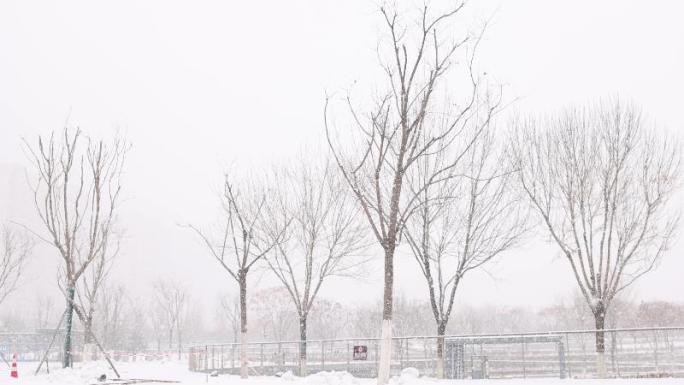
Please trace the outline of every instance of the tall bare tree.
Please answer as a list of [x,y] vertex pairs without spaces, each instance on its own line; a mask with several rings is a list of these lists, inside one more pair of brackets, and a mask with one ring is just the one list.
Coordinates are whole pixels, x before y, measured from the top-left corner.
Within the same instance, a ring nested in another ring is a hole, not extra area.
[[183,329],[189,298],[188,288],[179,282],[171,280],[160,280],[154,283],[154,288],[156,296],[157,305],[163,310],[167,324],[169,335],[169,348],[173,348],[173,331],[176,330],[176,341],[178,353],[178,358],[181,359],[182,347],[182,339]]
[[[222,196],[222,203],[225,223],[219,236],[215,237],[195,226],[189,226],[202,240],[218,263],[239,286],[241,338],[240,355],[240,374],[242,378],[248,378],[247,333],[247,276],[255,264],[274,248],[279,241],[279,237],[272,238],[266,228],[268,219],[264,215],[264,208],[267,198],[267,191],[255,183],[244,184],[241,189],[235,186],[227,174],[224,183],[224,192]],[[282,228],[280,234],[286,229]]]
[[[312,161],[311,156],[301,158],[274,172],[272,184],[277,187],[274,199],[270,200],[266,206],[268,222],[274,225],[269,231],[274,240],[282,238],[266,259],[269,266],[290,295],[299,319],[300,353],[300,375],[305,376],[307,372],[307,319],[325,279],[335,276],[353,277],[358,274],[364,259],[360,254],[364,246],[366,229],[359,223],[359,210],[347,188],[336,166],[326,159],[322,162]],[[288,229],[283,233],[282,228]]]
[[[360,205],[376,239],[384,253],[384,276],[383,315],[378,384],[388,383],[390,373],[393,288],[394,274],[394,256],[404,225],[419,205],[418,198],[422,191],[405,191],[404,184],[407,174],[420,158],[441,151],[455,142],[473,142],[477,136],[463,137],[463,130],[475,119],[482,128],[500,106],[500,96],[491,96],[474,67],[475,52],[482,35],[465,34],[462,38],[451,38],[455,34],[453,23],[465,5],[460,4],[447,11],[435,13],[425,6],[415,18],[394,7],[382,7],[381,12],[387,36],[379,45],[379,55],[386,82],[368,108],[358,108],[349,94],[342,102],[348,120],[345,130],[350,150],[345,152],[332,131],[333,121],[330,97],[326,101],[324,116],[328,142],[337,163]],[[462,155],[454,154],[454,158],[427,178],[427,186],[455,176],[453,170]],[[443,88],[447,82],[463,86],[454,95],[465,95],[462,101],[440,112],[450,91]],[[425,122],[438,116],[448,120],[439,129]],[[460,83],[448,74],[462,75]]]
[[444,167],[451,161],[448,152],[438,152],[422,158],[409,177],[411,191],[420,191],[417,200],[420,205],[408,222],[405,232],[407,241],[426,281],[431,309],[437,326],[437,373],[440,378],[444,377],[443,354],[445,331],[454,306],[455,295],[459,285],[467,273],[482,266],[515,245],[526,230],[527,211],[520,203],[519,195],[509,188],[513,174],[500,166],[504,163],[502,152],[496,142],[493,128],[489,127],[482,131],[455,169],[460,178],[450,178],[433,184],[430,179],[435,171]]
[[3,225],[0,229],[0,245],[1,249],[0,260],[0,304],[15,290],[22,273],[24,265],[33,250],[34,242],[26,234],[19,232],[7,226]]
[[66,129],[46,137],[39,136],[35,147],[24,140],[38,178],[32,186],[36,210],[47,232],[45,236],[32,232],[42,240],[56,248],[62,260],[61,274],[66,300],[66,312],[63,367],[72,366],[72,329],[77,283],[90,264],[107,251],[110,242],[121,194],[121,175],[129,144],[120,138],[116,138],[110,143],[84,137],[80,129],[73,131]]
[[680,146],[677,142],[660,134],[644,120],[639,108],[614,100],[584,107],[570,108],[560,115],[539,119],[529,118],[516,120],[512,139],[513,166],[519,169],[519,184],[568,263],[581,292],[594,316],[596,331],[597,373],[605,377],[605,357],[604,325],[606,313],[615,297],[639,278],[653,269],[666,251],[679,219],[679,211],[669,208],[669,201],[679,184],[681,159]]

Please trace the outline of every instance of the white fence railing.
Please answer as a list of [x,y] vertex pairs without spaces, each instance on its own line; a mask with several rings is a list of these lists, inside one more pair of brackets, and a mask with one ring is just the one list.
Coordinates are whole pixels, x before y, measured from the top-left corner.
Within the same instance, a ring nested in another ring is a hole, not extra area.
[[[596,330],[578,330],[536,333],[473,335],[454,335],[445,337],[444,366],[459,365],[458,375],[451,374],[452,378],[513,378],[546,377],[587,378],[596,376]],[[642,377],[684,377],[684,327],[613,329],[604,330],[606,371],[609,377],[633,378]],[[320,371],[346,371],[358,377],[376,377],[380,345],[378,338],[331,339],[306,341],[306,369],[308,374]],[[260,375],[272,375],[288,371],[298,374],[300,369],[300,341],[283,341],[279,342],[253,342],[247,344],[249,373]],[[437,376],[437,355],[438,337],[432,336],[393,337],[391,368],[393,375],[408,367],[417,368],[424,376]],[[238,343],[193,346],[188,350],[189,370],[226,373],[238,373],[240,364]],[[447,354],[447,347],[457,342],[462,341],[459,354]],[[354,354],[354,347],[365,347],[365,354]],[[553,336],[553,338],[530,338],[535,336]]]

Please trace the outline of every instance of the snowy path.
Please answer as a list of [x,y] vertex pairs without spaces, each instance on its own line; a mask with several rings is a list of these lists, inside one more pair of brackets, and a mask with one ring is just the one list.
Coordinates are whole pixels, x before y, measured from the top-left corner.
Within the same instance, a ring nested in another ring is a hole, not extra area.
[[[253,377],[244,381],[236,376],[229,376],[209,377],[203,374],[188,371],[185,363],[173,362],[140,362],[136,363],[119,363],[117,366],[123,378],[151,379],[171,381],[178,381],[183,385],[196,385],[213,384],[218,385],[239,384],[243,383],[247,385],[376,385],[375,380],[355,378],[344,372],[323,372],[303,378],[287,375],[280,378],[276,377]],[[614,380],[563,380],[559,379],[511,380],[438,380],[427,378],[417,378],[408,371],[403,376],[392,378],[390,385],[490,385],[494,384],[507,385],[537,385],[550,384],[595,385],[601,384],[618,385],[630,384],[645,385],[664,385],[679,384],[684,385],[684,379],[648,379],[630,380],[624,379]],[[19,380],[10,379],[8,371],[5,379],[0,380],[0,384],[53,385],[81,385],[98,384],[96,378],[105,372],[109,377],[112,373],[104,362],[86,364],[82,368],[71,370],[56,370],[49,374],[33,375],[31,369],[31,365],[19,365]]]

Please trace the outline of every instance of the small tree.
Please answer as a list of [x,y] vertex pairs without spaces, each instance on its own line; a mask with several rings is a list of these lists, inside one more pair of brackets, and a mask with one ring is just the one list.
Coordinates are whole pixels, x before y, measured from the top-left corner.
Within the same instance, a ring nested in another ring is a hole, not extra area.
[[217,315],[219,319],[219,326],[222,328],[226,326],[229,326],[232,332],[232,342],[237,344],[240,327],[240,320],[239,297],[233,295],[229,295],[221,295],[218,301],[219,302],[219,306],[217,310]]
[[438,339],[437,344],[437,374],[440,379],[444,376],[443,356],[445,331],[453,308],[457,289],[467,273],[480,267],[514,246],[526,230],[526,210],[520,205],[518,196],[508,187],[513,178],[512,173],[501,167],[505,162],[494,138],[494,131],[488,126],[476,138],[453,171],[459,178],[448,178],[434,184],[430,178],[438,170],[445,167],[450,158],[446,152],[439,152],[422,158],[409,179],[411,189],[418,192],[419,207],[409,221],[405,233],[407,241],[426,281],[431,309],[436,323]]
[[154,287],[156,294],[156,299],[157,303],[165,315],[169,334],[169,348],[173,348],[173,331],[176,330],[176,338],[178,353],[178,358],[181,359],[182,347],[182,337],[184,321],[189,299],[188,291],[186,287],[178,282],[170,280],[161,280],[154,283]]
[[44,329],[48,328],[53,315],[54,307],[54,297],[45,296],[44,294],[38,294],[34,303],[35,315],[35,323],[34,325],[35,329]]
[[107,348],[119,347],[123,336],[123,327],[125,320],[126,304],[128,297],[124,286],[120,285],[113,285],[104,283],[100,288],[97,294],[98,298],[97,302],[101,311],[93,314],[97,319],[97,328],[100,332],[102,340],[102,345]]
[[36,211],[49,235],[43,236],[33,231],[40,239],[56,248],[63,262],[60,275],[66,298],[66,314],[63,356],[63,367],[72,367],[72,329],[77,283],[91,263],[107,251],[109,245],[120,198],[122,172],[126,153],[130,146],[124,140],[117,138],[110,143],[83,137],[80,128],[72,132],[65,128],[60,134],[53,133],[48,137],[39,137],[36,146],[32,146],[25,140],[26,147],[37,175],[37,181],[32,187]]
[[77,302],[75,309],[84,327],[84,343],[89,344],[93,342],[94,336],[93,324],[95,320],[95,315],[98,310],[104,310],[103,298],[100,294],[102,288],[106,283],[113,260],[119,252],[119,238],[112,235],[110,240],[111,245],[105,245],[102,250],[84,273],[77,289]]
[[7,226],[2,226],[0,229],[0,289],[0,305],[15,290],[22,273],[25,262],[31,254],[34,244],[32,240],[25,234],[16,231]]
[[653,269],[666,251],[679,218],[679,211],[670,209],[668,204],[679,183],[681,157],[678,142],[660,135],[651,127],[646,125],[638,108],[617,101],[566,110],[563,114],[538,120],[531,118],[517,120],[511,140],[514,167],[520,170],[518,176],[519,184],[553,240],[569,264],[580,290],[594,317],[596,333],[597,371],[600,377],[606,376],[604,328],[606,314],[616,296],[639,278]]
[[[195,226],[189,226],[202,240],[218,263],[239,286],[240,309],[241,340],[240,349],[240,372],[241,378],[248,378],[247,333],[247,279],[252,267],[274,248],[279,241],[280,237],[271,237],[266,229],[266,221],[269,219],[264,217],[264,207],[268,194],[254,184],[246,184],[241,188],[237,188],[226,174],[222,199],[225,222],[223,229],[217,241],[213,237]],[[280,234],[286,229],[282,228]]]
[[[299,319],[300,357],[300,375],[307,375],[307,323],[308,317],[324,281],[333,276],[344,276],[353,277],[359,273],[358,268],[364,260],[358,257],[364,245],[364,230],[357,221],[359,212],[336,167],[326,160],[320,165],[308,159],[301,159],[275,172],[273,178],[273,185],[277,187],[275,198],[266,205],[268,221],[273,224],[269,233],[274,240],[281,238],[274,249],[266,258],[268,265],[289,294]],[[288,229],[283,233],[282,228]]]

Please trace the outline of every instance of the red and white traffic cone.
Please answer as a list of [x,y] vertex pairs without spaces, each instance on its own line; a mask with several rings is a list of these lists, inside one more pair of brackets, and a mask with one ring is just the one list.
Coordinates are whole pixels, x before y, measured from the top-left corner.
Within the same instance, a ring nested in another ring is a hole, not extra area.
[[10,376],[13,378],[18,378],[17,363],[17,361],[16,354],[13,354],[11,367],[11,371]]

